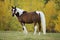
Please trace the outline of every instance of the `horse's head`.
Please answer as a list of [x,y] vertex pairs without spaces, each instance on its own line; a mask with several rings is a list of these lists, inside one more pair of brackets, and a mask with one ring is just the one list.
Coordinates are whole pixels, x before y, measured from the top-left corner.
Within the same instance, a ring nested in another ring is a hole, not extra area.
[[13,17],[15,13],[16,15],[16,5],[14,8],[12,5],[12,15]]

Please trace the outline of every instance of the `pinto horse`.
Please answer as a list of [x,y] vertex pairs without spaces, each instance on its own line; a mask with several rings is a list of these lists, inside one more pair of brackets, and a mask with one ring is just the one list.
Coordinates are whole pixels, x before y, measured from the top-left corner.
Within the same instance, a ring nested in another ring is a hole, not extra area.
[[[39,30],[39,34],[40,36],[41,26],[43,30],[43,34],[46,34],[46,27],[45,16],[43,12],[39,11],[28,12],[22,9],[17,8],[12,6],[12,16],[16,15],[16,16],[21,24],[22,26],[23,32],[26,34],[28,34],[28,32],[25,26],[25,23],[29,24],[34,23],[34,35],[35,35],[37,31],[37,27]],[[38,23],[38,27],[37,25]]]

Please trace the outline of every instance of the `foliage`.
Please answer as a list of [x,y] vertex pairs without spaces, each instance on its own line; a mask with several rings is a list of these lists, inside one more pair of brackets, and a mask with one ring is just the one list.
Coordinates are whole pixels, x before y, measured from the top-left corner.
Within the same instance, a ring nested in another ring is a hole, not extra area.
[[60,10],[60,0],[57,0],[55,1],[56,5],[56,9],[59,10]]
[[[17,30],[22,31],[22,27],[18,21],[19,20],[15,17],[17,16],[12,17],[11,10],[11,6],[16,6],[27,11],[37,11],[35,10],[43,11],[46,17],[47,30],[48,29],[50,29],[47,31],[51,32],[49,30],[53,30],[52,29],[51,27],[53,27],[56,32],[60,32],[60,22],[59,24],[60,20],[60,0],[0,0],[0,30],[11,30],[16,31]],[[34,29],[34,27],[32,27],[33,25],[32,23],[31,25],[29,24],[30,25],[26,24],[28,31],[33,31]],[[52,25],[53,25],[55,26],[51,26]],[[29,26],[29,27],[28,28],[28,26]]]

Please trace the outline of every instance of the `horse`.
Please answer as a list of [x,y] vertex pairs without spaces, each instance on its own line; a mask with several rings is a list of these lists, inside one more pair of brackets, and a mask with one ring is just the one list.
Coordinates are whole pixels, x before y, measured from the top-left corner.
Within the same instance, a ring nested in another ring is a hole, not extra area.
[[[28,12],[22,9],[15,7],[17,6],[13,7],[12,5],[12,16],[14,16],[15,15],[18,19],[22,26],[22,27],[24,34],[28,34],[28,32],[26,28],[25,24],[29,24],[33,23],[34,25],[34,36],[36,33],[38,28],[39,32],[38,30],[40,36],[41,27],[43,30],[43,34],[46,34],[46,25],[45,16],[43,12],[41,11],[36,11]],[[38,23],[38,27],[37,25]]]

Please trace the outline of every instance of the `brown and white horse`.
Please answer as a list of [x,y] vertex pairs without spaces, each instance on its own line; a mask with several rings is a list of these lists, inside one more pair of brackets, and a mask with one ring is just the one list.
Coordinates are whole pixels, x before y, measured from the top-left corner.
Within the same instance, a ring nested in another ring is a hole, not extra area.
[[[25,27],[25,23],[30,24],[30,23],[34,23],[34,29],[35,31],[34,31],[34,36],[36,34],[37,28],[39,29],[39,35],[40,35],[41,27],[43,29],[43,34],[46,34],[46,22],[45,22],[45,16],[44,13],[40,11],[33,11],[33,12],[28,12],[24,10],[12,6],[12,16],[16,15],[16,16],[21,24],[24,31],[23,31],[26,34],[28,33],[26,27]],[[38,26],[37,26],[37,23],[38,23]],[[38,27],[39,26],[39,27]]]

